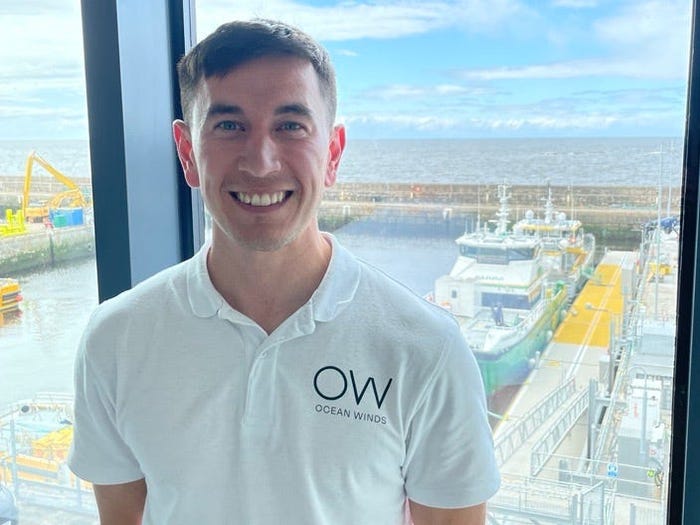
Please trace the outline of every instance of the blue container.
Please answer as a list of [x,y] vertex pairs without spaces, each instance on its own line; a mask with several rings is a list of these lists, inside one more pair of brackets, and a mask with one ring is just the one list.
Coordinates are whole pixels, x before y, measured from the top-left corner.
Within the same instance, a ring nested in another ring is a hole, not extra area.
[[84,224],[84,216],[82,208],[57,208],[59,209],[50,210],[50,220],[54,227],[59,228],[59,227],[78,226]]

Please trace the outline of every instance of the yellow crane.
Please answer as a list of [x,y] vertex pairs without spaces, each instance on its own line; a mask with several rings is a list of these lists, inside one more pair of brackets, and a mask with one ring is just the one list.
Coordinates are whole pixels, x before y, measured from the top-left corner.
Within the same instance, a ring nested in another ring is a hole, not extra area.
[[[88,203],[78,185],[71,179],[62,173],[34,151],[32,151],[27,158],[25,173],[21,211],[26,221],[40,222],[48,218],[51,210],[63,207],[84,208]],[[29,205],[29,197],[34,163],[39,164],[55,178],[69,189],[56,194],[43,205],[31,207]]]

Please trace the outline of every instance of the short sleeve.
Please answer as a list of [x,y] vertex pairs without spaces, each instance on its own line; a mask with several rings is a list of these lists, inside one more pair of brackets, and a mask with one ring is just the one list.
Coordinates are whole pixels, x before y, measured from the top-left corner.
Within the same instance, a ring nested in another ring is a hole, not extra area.
[[422,505],[440,508],[461,508],[485,502],[497,492],[500,485],[500,477],[495,459],[492,434],[488,421],[484,388],[476,361],[458,329],[449,339],[425,391],[410,422],[404,469],[405,485],[408,498]]
[[116,415],[116,368],[114,364],[114,352],[103,352],[104,348],[91,348],[91,340],[102,345],[110,343],[111,337],[98,337],[92,334],[89,325],[80,342],[75,362],[75,373],[74,434],[67,465],[78,477],[96,484],[114,484],[130,482],[144,477],[135,458],[118,431]]

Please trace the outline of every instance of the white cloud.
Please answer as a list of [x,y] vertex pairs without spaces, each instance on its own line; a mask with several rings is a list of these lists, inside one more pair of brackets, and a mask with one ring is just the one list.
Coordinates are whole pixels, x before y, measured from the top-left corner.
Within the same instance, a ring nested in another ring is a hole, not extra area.
[[471,124],[477,127],[486,128],[494,130],[500,130],[504,129],[515,130],[527,127],[532,127],[544,130],[598,129],[604,129],[620,122],[618,117],[610,115],[563,116],[559,116],[533,115],[535,116],[505,118],[477,119],[471,119]]
[[[673,101],[635,103],[634,93],[611,96],[572,97],[569,108],[553,99],[528,106],[501,107],[487,82],[499,80],[558,79],[605,76],[685,80],[687,73],[690,14],[689,0],[620,0],[614,4],[616,12],[591,24],[587,33],[593,51],[585,58],[546,63],[467,70],[460,78],[483,83],[474,87],[456,82],[432,85],[395,84],[364,91],[368,104],[376,100],[385,101],[377,115],[347,117],[350,122],[373,122],[419,130],[441,130],[467,126],[489,129],[584,129],[592,129],[632,122],[653,123],[659,117],[677,118],[680,95],[665,93]],[[0,3],[0,128],[12,130],[38,116],[36,130],[50,126],[85,130],[83,55],[79,0],[22,0]],[[316,37],[329,42],[369,38],[381,39],[423,34],[436,30],[459,28],[471,34],[506,36],[510,43],[528,28],[546,38],[545,9],[538,15],[521,0],[403,0],[347,1],[328,6],[301,5],[291,0],[245,2],[230,0],[197,0],[197,12],[200,34],[207,33],[224,21],[256,15],[285,19],[302,27]],[[392,114],[390,101],[414,101],[420,98],[454,110],[431,116]],[[592,0],[551,0],[548,5],[567,9],[591,7]],[[573,36],[564,31],[549,38],[565,51]],[[339,56],[359,56],[351,44],[342,43],[333,53]],[[474,97],[473,103],[463,104],[464,97]]]
[[638,70],[653,69],[662,77],[686,78],[688,68],[691,19],[691,3],[686,0],[653,0],[644,2],[632,2],[625,6],[618,15],[600,20],[594,26],[596,36],[610,48],[618,50],[619,55],[635,65]]
[[0,2],[0,19],[2,23],[0,34],[0,125],[10,137],[30,133],[42,134],[70,129],[72,134],[84,135],[87,130],[85,104],[77,102],[85,99],[82,28],[79,0],[24,0],[20,2]]
[[470,87],[453,84],[442,84],[422,86],[403,84],[392,84],[394,85],[381,86],[366,91],[361,94],[362,99],[394,100],[401,101],[409,98],[414,99],[430,99],[436,97],[448,97],[457,95],[476,96],[482,96],[494,93],[494,90],[482,87]]
[[618,14],[601,19],[594,23],[590,37],[592,49],[601,44],[607,49],[600,57],[521,66],[507,66],[462,71],[459,76],[466,79],[475,80],[553,79],[608,76],[619,77],[686,80],[688,71],[690,32],[690,6],[688,0],[653,0],[645,2],[632,2],[623,7]]
[[425,131],[431,131],[454,128],[460,123],[458,119],[452,118],[444,118],[432,116],[419,116],[395,114],[383,114],[373,113],[369,115],[351,115],[342,117],[341,121],[347,125],[358,124],[366,124],[386,126],[398,126],[404,128],[410,128]]
[[387,0],[368,3],[358,2],[342,2],[335,5],[324,7],[304,5],[288,0],[245,2],[233,2],[229,0],[199,0],[197,29],[199,38],[211,32],[219,25],[230,20],[256,17],[277,18],[298,26],[321,41],[338,41],[365,38],[394,38],[425,33],[430,31],[452,27],[459,27],[475,33],[482,33],[501,30],[513,21],[522,22],[526,16],[531,16],[533,11],[518,0],[434,0],[430,1],[412,0]]
[[679,91],[673,88],[652,89],[589,90],[562,96],[546,98],[530,103],[501,103],[490,97],[475,99],[467,103],[440,104],[441,113],[425,116],[417,106],[413,112],[398,113],[363,111],[344,117],[349,125],[387,127],[406,132],[413,130],[456,135],[467,132],[486,132],[490,133],[515,132],[522,134],[534,133],[569,134],[595,134],[605,130],[619,130],[660,129],[661,123],[669,129],[675,124],[680,131],[684,110]]
[[360,56],[358,55],[360,54],[355,51],[348,49],[341,49],[333,51],[335,54],[341,56],[355,57]]
[[632,57],[628,58],[619,58],[576,60],[547,64],[541,64],[518,67],[503,67],[483,69],[466,70],[458,74],[461,78],[472,80],[511,80],[534,79],[557,79],[606,76],[611,77],[651,78],[665,78],[684,79],[688,76],[686,69],[679,67],[672,69],[665,67],[655,67],[644,60],[651,57]]

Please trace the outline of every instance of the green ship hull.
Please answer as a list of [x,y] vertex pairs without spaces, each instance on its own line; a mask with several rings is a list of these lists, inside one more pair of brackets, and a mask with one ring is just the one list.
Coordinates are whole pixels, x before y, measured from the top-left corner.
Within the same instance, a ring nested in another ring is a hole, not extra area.
[[550,299],[539,319],[534,323],[530,330],[519,339],[506,347],[494,352],[484,352],[474,351],[482,376],[487,396],[491,396],[507,386],[522,384],[532,370],[538,353],[546,347],[562,318],[562,311],[566,303],[567,291],[564,286]]

